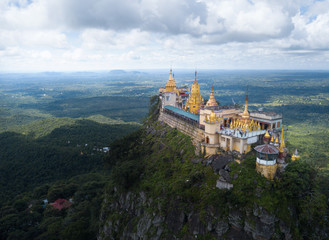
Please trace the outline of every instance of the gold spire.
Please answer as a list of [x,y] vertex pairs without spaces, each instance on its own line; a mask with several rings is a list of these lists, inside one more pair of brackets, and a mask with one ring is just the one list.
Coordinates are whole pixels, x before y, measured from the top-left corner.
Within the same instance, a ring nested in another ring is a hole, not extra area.
[[272,135],[270,142],[273,143],[274,143],[274,136]]
[[175,92],[176,90],[176,85],[175,80],[173,76],[172,69],[170,69],[170,74],[169,79],[166,85],[165,91],[168,92]]
[[269,138],[270,138],[270,136],[268,130],[266,130],[266,132],[264,136],[264,137]]
[[249,116],[248,107],[248,87],[247,89],[245,101],[245,108],[243,113],[242,114],[242,118],[249,118],[250,114]]
[[281,142],[280,140],[280,152],[283,153],[284,151],[283,147],[284,148],[285,148],[284,133],[284,127],[282,124]]
[[206,106],[218,106],[217,102],[216,101],[214,96],[213,85],[212,86],[212,87],[209,99],[206,104]]

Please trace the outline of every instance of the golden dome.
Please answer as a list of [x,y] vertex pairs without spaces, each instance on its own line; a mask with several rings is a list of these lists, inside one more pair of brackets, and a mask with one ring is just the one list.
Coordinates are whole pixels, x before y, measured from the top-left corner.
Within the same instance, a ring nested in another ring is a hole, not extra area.
[[214,112],[213,110],[210,115],[210,121],[211,123],[215,123],[217,118],[215,113]]
[[212,87],[210,97],[206,104],[206,106],[218,106],[218,105],[215,99],[213,89],[213,85]]

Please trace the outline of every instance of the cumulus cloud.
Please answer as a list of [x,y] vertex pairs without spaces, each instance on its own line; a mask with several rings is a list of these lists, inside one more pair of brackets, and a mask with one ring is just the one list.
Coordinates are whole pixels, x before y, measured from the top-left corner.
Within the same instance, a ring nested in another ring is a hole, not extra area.
[[145,46],[151,44],[152,39],[151,35],[147,32],[142,32],[138,29],[134,29],[126,32],[117,32],[112,30],[94,29],[85,29],[81,34],[81,39],[83,47],[88,49],[101,50],[114,47],[118,49],[125,49],[131,47],[136,47],[136,46],[140,47]]
[[45,30],[35,31],[37,30],[29,31],[7,30],[0,30],[0,45],[11,47],[15,46],[26,47],[50,48],[64,48],[68,47],[67,39],[66,35],[57,31],[51,30]]
[[77,66],[88,62],[92,65],[104,61],[112,61],[111,64],[118,64],[138,66],[169,65],[174,62],[183,62],[182,67],[205,64],[211,67],[220,66],[254,67],[258,65],[270,68],[272,62],[278,67],[291,61],[291,67],[304,56],[303,63],[313,61],[322,61],[328,57],[329,35],[329,1],[303,0],[289,1],[281,0],[123,0],[3,0],[0,3],[0,53],[3,58],[12,59],[7,63],[17,64],[18,59],[22,62],[33,56],[49,61],[60,61],[63,66]]

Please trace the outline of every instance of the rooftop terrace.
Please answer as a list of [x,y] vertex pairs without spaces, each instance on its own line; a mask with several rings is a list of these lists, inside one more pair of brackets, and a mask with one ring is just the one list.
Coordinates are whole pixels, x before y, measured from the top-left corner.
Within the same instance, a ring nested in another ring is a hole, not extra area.
[[173,112],[183,116],[191,119],[195,121],[199,122],[199,116],[195,114],[188,112],[185,111],[181,109],[168,105],[167,105],[165,106],[164,107],[164,108],[169,110]]

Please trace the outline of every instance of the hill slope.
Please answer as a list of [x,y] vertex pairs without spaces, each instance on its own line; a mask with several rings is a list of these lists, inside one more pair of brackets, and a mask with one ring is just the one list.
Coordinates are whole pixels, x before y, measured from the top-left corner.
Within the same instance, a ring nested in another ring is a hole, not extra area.
[[[90,120],[77,120],[67,121],[64,119],[67,124],[63,125],[63,119],[58,120],[60,127],[53,129],[47,136],[44,132],[49,132],[49,124],[56,122],[56,119],[41,120],[45,124],[35,125],[40,130],[30,129],[30,134],[26,135],[10,132],[5,132],[0,134],[0,205],[18,194],[31,190],[35,187],[40,185],[62,179],[66,179],[79,174],[94,172],[103,169],[103,161],[104,153],[99,150],[108,145],[114,140],[123,136],[138,128],[139,124],[115,124],[111,125],[98,123]],[[41,137],[35,139],[36,135]]]
[[[320,181],[328,183],[328,179],[324,178],[311,166],[301,161],[290,164],[280,178],[270,182],[255,171],[255,158],[251,153],[240,165],[234,161],[227,161],[216,168],[214,163],[215,159],[203,159],[194,155],[194,150],[189,138],[176,130],[156,122],[147,125],[138,132],[112,144],[111,152],[106,162],[114,166],[112,174],[112,181],[107,185],[101,218],[102,224],[100,234],[100,239],[116,239],[120,238],[129,239],[139,238],[144,239],[171,239],[178,238],[189,239],[193,238],[210,239],[301,239],[305,237],[316,239],[325,239],[329,236],[328,227],[328,195],[318,187]],[[224,178],[235,186],[230,190],[216,188],[216,182],[219,177]]]

